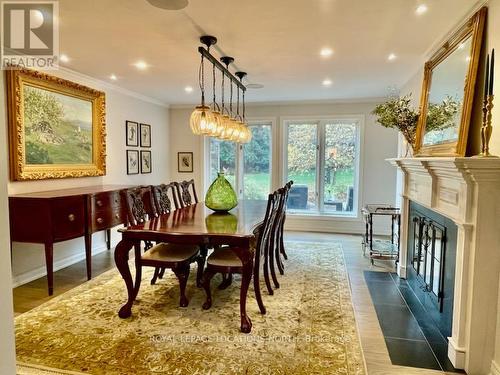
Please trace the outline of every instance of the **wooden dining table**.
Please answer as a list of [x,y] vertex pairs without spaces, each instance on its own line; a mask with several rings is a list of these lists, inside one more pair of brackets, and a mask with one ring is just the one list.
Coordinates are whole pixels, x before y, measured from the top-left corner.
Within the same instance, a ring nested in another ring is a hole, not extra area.
[[[121,229],[122,238],[116,247],[114,256],[116,265],[126,285],[128,296],[127,302],[119,309],[119,318],[129,318],[132,313],[132,306],[140,288],[142,274],[139,262],[141,255],[141,241],[162,242],[196,245],[209,248],[220,245],[229,245],[236,255],[242,260],[243,268],[240,295],[240,305],[241,331],[248,334],[251,330],[252,324],[246,312],[246,302],[248,289],[253,273],[255,242],[254,230],[264,219],[267,201],[261,200],[241,200],[236,208],[227,213],[217,213],[209,209],[201,202],[168,213],[141,224]],[[129,254],[132,249],[135,249],[135,281],[133,280],[129,264]]]

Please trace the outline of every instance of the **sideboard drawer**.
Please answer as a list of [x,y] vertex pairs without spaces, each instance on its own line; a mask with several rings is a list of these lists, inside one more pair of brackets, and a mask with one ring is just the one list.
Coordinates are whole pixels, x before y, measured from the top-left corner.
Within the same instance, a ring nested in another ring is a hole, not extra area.
[[127,222],[127,217],[126,213],[122,208],[118,208],[114,210],[109,209],[107,210],[100,210],[95,212],[94,216],[92,220],[92,226],[93,232],[110,228]]
[[96,194],[92,196],[92,208],[94,212],[99,211],[97,210],[107,209],[111,207],[119,207],[121,203],[121,197],[119,191],[113,191],[109,192],[104,192]]
[[81,195],[76,197],[72,197],[56,198],[51,200],[51,214],[53,226],[53,235],[55,241],[83,236],[85,232],[85,200]]

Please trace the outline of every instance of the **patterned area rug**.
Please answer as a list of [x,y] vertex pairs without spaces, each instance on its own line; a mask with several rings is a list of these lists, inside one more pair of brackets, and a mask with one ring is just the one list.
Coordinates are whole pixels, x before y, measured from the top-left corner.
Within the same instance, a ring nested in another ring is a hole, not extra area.
[[[260,315],[251,287],[247,308],[253,323],[252,334],[242,334],[239,330],[239,289],[240,279],[236,277],[231,287],[222,291],[215,289],[220,280],[216,276],[212,282],[214,300],[212,308],[205,312],[201,307],[206,294],[195,286],[193,268],[188,285],[189,307],[178,308],[178,285],[174,275],[169,271],[154,287],[149,284],[152,268],[145,273],[140,293],[132,311],[132,317],[125,320],[118,318],[117,311],[126,298],[124,284],[117,270],[112,270],[16,318],[16,342],[19,374],[69,374],[73,373],[117,375],[178,374],[366,374],[356,326],[341,245],[337,243],[288,242],[286,246],[289,258],[285,263],[285,276],[279,276],[281,287],[270,297],[263,286],[263,296],[267,311],[266,315]],[[61,369],[57,373],[49,369]]]

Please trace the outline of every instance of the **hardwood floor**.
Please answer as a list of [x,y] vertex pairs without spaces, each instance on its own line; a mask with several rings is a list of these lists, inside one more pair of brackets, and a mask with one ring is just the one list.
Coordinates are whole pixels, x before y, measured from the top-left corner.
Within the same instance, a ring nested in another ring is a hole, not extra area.
[[[351,285],[352,299],[359,331],[360,338],[367,366],[368,374],[373,375],[396,374],[400,375],[443,374],[446,372],[398,366],[392,365],[389,356],[385,342],[363,273],[365,270],[380,271],[394,271],[394,263],[376,261],[374,267],[370,264],[369,260],[363,256],[361,249],[361,236],[302,232],[286,232],[286,239],[297,241],[341,242],[343,246],[345,259]],[[64,269],[57,271],[54,275],[54,281],[55,289],[52,298],[47,295],[46,284],[46,278],[44,277],[14,289],[14,307],[16,315],[25,312],[86,281],[85,260]],[[94,277],[114,267],[113,252],[108,250],[93,257],[93,273]]]

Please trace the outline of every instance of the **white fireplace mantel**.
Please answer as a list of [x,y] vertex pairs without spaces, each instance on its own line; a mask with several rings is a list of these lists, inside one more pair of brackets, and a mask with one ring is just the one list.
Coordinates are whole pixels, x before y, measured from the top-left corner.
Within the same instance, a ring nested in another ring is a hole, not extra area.
[[409,201],[414,201],[454,221],[458,228],[452,334],[449,338],[448,355],[455,368],[465,369],[468,374],[490,374],[495,347],[499,296],[500,250],[500,158],[440,157],[432,158],[411,158],[387,159],[391,164],[400,168],[403,173],[402,206],[401,253],[398,272],[401,277],[406,278]]

